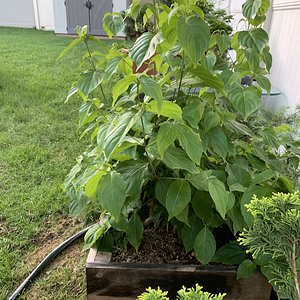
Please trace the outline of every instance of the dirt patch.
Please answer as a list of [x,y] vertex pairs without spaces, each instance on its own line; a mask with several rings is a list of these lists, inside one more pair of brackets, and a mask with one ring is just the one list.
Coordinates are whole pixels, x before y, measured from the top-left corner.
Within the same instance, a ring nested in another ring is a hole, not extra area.
[[[22,296],[21,299],[65,299],[83,299],[86,293],[85,280],[85,264],[87,253],[82,251],[83,243],[83,237],[69,246],[55,258],[29,287]],[[45,218],[44,223],[45,227],[41,229],[40,233],[31,240],[35,248],[23,258],[23,267],[18,272],[18,277],[23,279],[53,250],[68,238],[78,232],[86,226],[83,223],[80,219],[74,219],[67,216],[52,216]]]
[[199,264],[199,261],[195,257],[194,253],[186,254],[184,247],[182,243],[178,238],[177,234],[171,231],[164,229],[145,229],[144,233],[143,242],[140,247],[138,252],[132,247],[128,247],[127,251],[119,247],[115,248],[112,253],[112,261],[116,262],[139,263],[150,263],[163,264],[167,263],[172,264]]
[[30,300],[35,299],[86,299],[85,272],[85,265],[87,253],[82,251],[83,239],[80,239],[63,251],[42,273],[34,284],[31,285],[22,299]]
[[84,228],[83,222],[79,219],[74,219],[68,216],[60,216],[53,219],[49,218],[51,217],[46,218],[44,222],[45,228],[36,236],[31,241],[36,247],[33,251],[27,254],[24,258],[25,263],[29,267],[35,266],[47,255],[64,241],[71,236],[77,232]]

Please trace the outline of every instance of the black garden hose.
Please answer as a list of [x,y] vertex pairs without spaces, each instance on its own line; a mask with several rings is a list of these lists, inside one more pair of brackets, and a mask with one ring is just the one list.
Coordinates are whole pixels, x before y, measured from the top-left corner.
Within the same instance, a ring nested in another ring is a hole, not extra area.
[[83,236],[93,225],[92,225],[80,231],[69,238],[62,243],[45,257],[31,273],[14,292],[8,299],[9,300],[15,300],[24,289],[43,271],[50,261],[54,258],[63,250],[68,246],[74,241],[79,238]]

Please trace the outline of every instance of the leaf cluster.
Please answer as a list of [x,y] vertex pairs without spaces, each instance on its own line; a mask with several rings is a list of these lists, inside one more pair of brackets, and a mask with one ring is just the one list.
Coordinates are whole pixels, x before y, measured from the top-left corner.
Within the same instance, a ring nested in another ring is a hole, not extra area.
[[289,194],[277,193],[269,197],[264,197],[260,199],[254,196],[251,202],[246,207],[253,217],[253,224],[240,235],[239,242],[243,245],[248,247],[249,251],[257,262],[262,266],[262,270],[273,286],[277,293],[280,299],[299,299],[300,294],[299,277],[300,272],[299,263],[300,247],[299,249],[300,233],[300,201],[298,193]]
[[[65,188],[71,199],[71,212],[76,215],[83,213],[104,214],[107,222],[89,231],[86,237],[88,248],[92,246],[107,248],[117,242],[120,237],[124,243],[128,242],[138,249],[141,243],[145,224],[163,226],[169,223],[176,228],[187,252],[194,251],[199,261],[205,264],[214,261],[230,264],[241,264],[240,278],[256,270],[254,265],[249,263],[243,249],[233,241],[218,249],[215,234],[217,228],[224,228],[235,236],[253,221],[253,217],[244,206],[250,202],[252,195],[267,196],[277,191],[286,192],[293,190],[299,170],[299,140],[296,127],[284,123],[276,124],[266,120],[260,110],[262,88],[269,91],[271,85],[266,75],[271,67],[271,55],[269,51],[267,33],[258,24],[251,21],[254,16],[264,12],[265,0],[246,2],[245,15],[252,6],[248,30],[235,33],[232,38],[228,34],[212,33],[205,12],[192,0],[176,0],[171,8],[163,4],[142,4],[137,0],[132,5],[129,14],[134,20],[142,8],[146,9],[148,17],[154,19],[154,32],[144,32],[128,51],[116,44],[112,48],[103,47],[100,41],[99,51],[91,52],[89,42],[99,42],[87,34],[84,28],[79,30],[80,36],[67,49],[79,42],[85,43],[87,52],[83,59],[91,66],[80,75],[78,82],[70,90],[68,98],[77,93],[83,100],[79,112],[80,137],[90,138],[90,143],[66,179]],[[105,15],[103,24],[109,35],[115,37],[125,23],[121,15],[114,13]],[[257,84],[252,86],[241,84],[241,80],[246,74],[256,79]],[[227,52],[231,47],[236,54],[236,60],[232,60]],[[113,85],[112,91],[105,92],[104,86]]]
[[[218,295],[207,292],[202,291],[203,287],[202,287],[197,284],[196,284],[195,288],[188,288],[188,289],[184,287],[180,290],[178,292],[177,300],[222,300],[225,296],[227,294],[218,294]],[[144,293],[139,296],[138,295],[138,300],[167,300],[171,299],[167,296],[168,292],[163,292],[159,287],[156,289],[152,289],[150,286]]]

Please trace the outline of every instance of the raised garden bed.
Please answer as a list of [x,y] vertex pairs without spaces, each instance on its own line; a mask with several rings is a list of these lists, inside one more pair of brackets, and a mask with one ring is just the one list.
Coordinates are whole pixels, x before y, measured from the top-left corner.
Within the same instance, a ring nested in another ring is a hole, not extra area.
[[203,286],[205,290],[215,293],[227,293],[225,299],[232,300],[239,300],[243,299],[252,300],[270,300],[271,287],[267,282],[263,275],[257,272],[247,279],[236,280],[236,267],[224,266],[211,266],[170,264],[120,263],[111,262],[111,253],[98,252],[94,249],[91,249],[87,260],[86,271],[88,300],[124,300],[135,299],[150,286],[155,288],[158,286],[163,290],[168,290],[171,298],[175,298],[176,292],[184,285],[189,288],[197,283]]

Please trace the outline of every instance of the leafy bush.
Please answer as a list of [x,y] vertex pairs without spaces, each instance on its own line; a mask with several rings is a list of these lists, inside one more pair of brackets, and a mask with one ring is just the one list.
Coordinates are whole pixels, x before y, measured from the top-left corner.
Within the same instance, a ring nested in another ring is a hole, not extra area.
[[[243,6],[243,12],[249,23],[248,30],[237,32],[231,37],[226,34],[212,33],[205,13],[192,1],[183,0],[173,6],[146,4],[155,19],[155,32],[145,32],[136,41],[127,55],[116,45],[110,49],[86,34],[86,28],[79,29],[79,37],[63,53],[80,41],[87,45],[91,40],[101,44],[95,54],[88,50],[85,58],[92,66],[82,74],[77,84],[70,90],[69,97],[76,93],[83,99],[79,117],[81,136],[90,136],[90,145],[78,160],[65,182],[65,187],[71,199],[71,212],[75,215],[84,213],[101,215],[101,222],[88,231],[85,238],[85,249],[96,247],[108,250],[121,238],[122,242],[131,244],[138,250],[143,237],[144,225],[151,223],[154,227],[169,224],[176,228],[187,252],[193,251],[200,262],[206,264],[212,261],[229,264],[241,264],[239,276],[243,277],[257,268],[247,258],[244,249],[232,241],[217,249],[216,236],[219,232],[229,232],[233,240],[243,229],[252,224],[253,218],[245,207],[255,193],[258,197],[269,196],[274,192],[291,192],[297,180],[299,171],[299,136],[291,134],[292,127],[288,124],[275,125],[265,120],[260,112],[262,88],[269,91],[271,86],[266,74],[270,71],[272,60],[268,45],[268,35],[261,27],[269,4],[268,0],[255,1],[247,0]],[[123,25],[123,18],[115,13],[105,17],[104,26],[111,37],[116,35]],[[243,86],[240,79],[249,74],[257,80],[257,86]],[[236,53],[237,61],[231,61],[226,53],[231,46]],[[137,0],[131,8],[131,14],[143,7]],[[146,68],[142,73],[135,73],[133,65]],[[106,84],[113,84],[112,91],[103,92]]]
[[[186,289],[185,287],[178,291],[178,294],[177,299],[180,300],[222,300],[225,296],[227,294],[220,294],[216,295],[206,292],[202,291],[203,287],[202,287],[197,284],[196,284],[195,288],[190,288]],[[167,296],[168,292],[163,292],[159,287],[156,289],[152,289],[150,286],[143,294],[138,297],[138,300],[170,300]]]
[[121,14],[124,20],[124,32],[126,36],[127,39],[132,40],[137,38],[145,32],[152,32],[154,28],[153,22],[150,20],[148,20],[144,23],[143,21],[146,9],[140,11],[136,18],[137,19],[134,19],[128,14],[125,11],[121,12]]
[[260,199],[254,196],[251,202],[246,207],[253,217],[253,225],[242,233],[239,242],[243,245],[249,248],[249,252],[251,253],[258,264],[262,266],[262,271],[272,284],[280,299],[300,300],[300,286],[299,281],[300,269],[299,265],[300,243],[300,199],[298,193],[289,194],[277,193],[270,197],[264,197]]
[[[146,6],[141,6],[138,10],[136,9],[133,11],[123,11],[121,14],[124,19],[124,30],[126,37],[130,40],[134,39],[140,36],[142,33],[150,31],[151,32],[155,31],[153,22],[149,18],[148,20],[145,14],[152,15],[152,11]],[[194,3],[204,12],[207,21],[209,25],[211,33],[217,33],[229,35],[231,34],[233,30],[231,24],[233,16],[227,14],[225,10],[221,9],[215,9],[214,5],[212,2],[205,0],[199,0]],[[175,0],[161,0],[157,2],[167,5],[169,8],[174,4]]]
[[147,291],[138,296],[137,300],[169,300],[169,298],[167,296],[168,292],[164,292],[158,287],[157,289],[153,289],[150,287],[145,290]]

